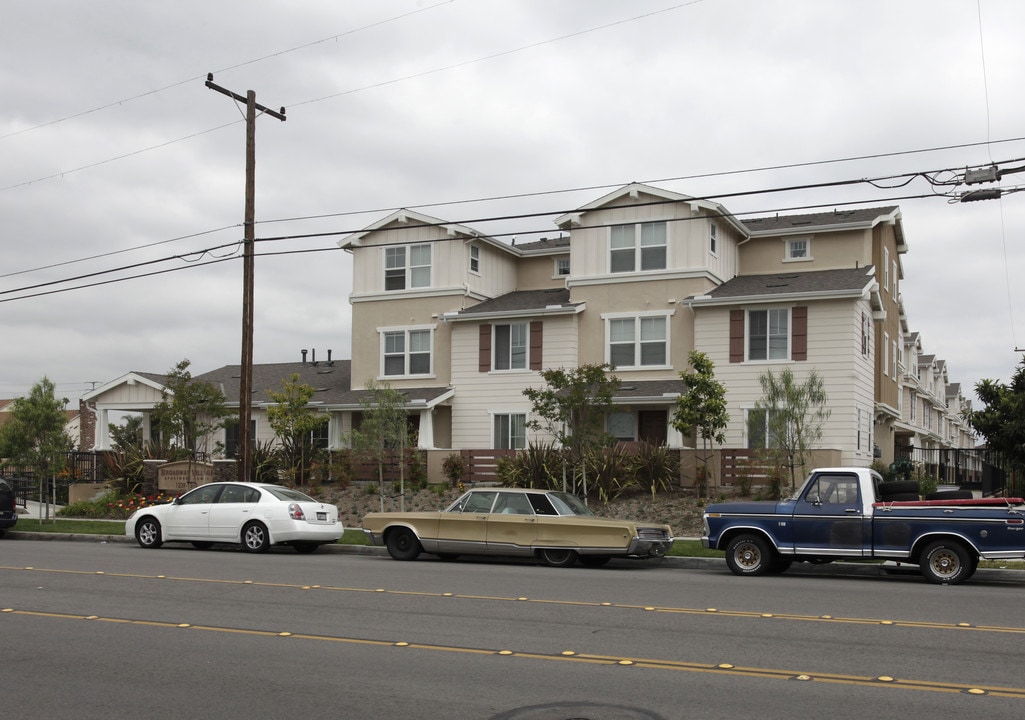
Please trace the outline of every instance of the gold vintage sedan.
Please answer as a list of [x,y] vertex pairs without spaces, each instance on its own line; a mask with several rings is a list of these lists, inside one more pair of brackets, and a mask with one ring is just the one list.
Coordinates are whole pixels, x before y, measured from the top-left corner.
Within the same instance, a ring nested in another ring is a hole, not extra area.
[[435,554],[445,559],[452,559],[462,554],[536,557],[544,564],[555,567],[568,567],[578,560],[586,566],[599,567],[614,557],[648,558],[664,556],[673,543],[672,532],[668,525],[599,518],[577,497],[569,493],[533,489],[483,488],[468,491],[442,512],[399,512],[369,513],[363,518],[362,527],[373,545],[386,546],[391,557],[397,560],[414,560],[423,552]]

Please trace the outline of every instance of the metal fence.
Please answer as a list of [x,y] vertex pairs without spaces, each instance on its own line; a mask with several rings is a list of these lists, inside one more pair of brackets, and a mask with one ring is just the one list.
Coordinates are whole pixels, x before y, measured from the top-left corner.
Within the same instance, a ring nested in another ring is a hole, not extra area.
[[919,448],[909,445],[895,445],[895,467],[906,470],[913,478],[930,477],[935,478],[940,486],[951,485],[980,492],[984,496],[994,496],[1020,491],[1003,465],[1002,458],[997,454],[985,449],[933,448]]

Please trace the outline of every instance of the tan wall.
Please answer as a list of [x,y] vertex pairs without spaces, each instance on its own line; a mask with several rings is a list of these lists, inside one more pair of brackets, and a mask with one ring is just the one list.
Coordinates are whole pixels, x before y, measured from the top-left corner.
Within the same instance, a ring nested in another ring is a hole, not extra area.
[[693,348],[694,327],[692,311],[678,302],[686,297],[705,292],[711,288],[711,283],[705,278],[683,279],[584,285],[572,289],[573,302],[586,301],[587,310],[580,316],[580,364],[598,364],[606,361],[606,325],[602,313],[615,313],[665,311],[673,314],[669,318],[671,369],[617,371],[622,377],[626,375],[634,379],[658,379],[677,376],[678,371],[687,367],[687,355]]
[[[555,256],[551,255],[520,258],[518,266],[517,290],[532,290],[564,287],[566,283],[566,276],[556,276]],[[568,251],[559,257],[568,257]]]
[[450,383],[450,326],[440,320],[443,313],[461,309],[462,306],[475,304],[462,296],[449,295],[420,298],[407,298],[366,302],[354,302],[352,306],[352,349],[351,368],[353,389],[364,388],[368,380],[380,381],[383,356],[379,328],[396,328],[410,326],[434,326],[433,361],[434,378],[419,377],[415,379],[386,378],[390,385],[397,388],[405,387],[446,386]]
[[[739,259],[739,274],[746,275],[851,268],[857,266],[866,267],[873,263],[870,237],[865,230],[823,233],[792,233],[780,236],[754,238],[741,245]],[[811,261],[785,261],[787,241],[793,238],[810,238]]]

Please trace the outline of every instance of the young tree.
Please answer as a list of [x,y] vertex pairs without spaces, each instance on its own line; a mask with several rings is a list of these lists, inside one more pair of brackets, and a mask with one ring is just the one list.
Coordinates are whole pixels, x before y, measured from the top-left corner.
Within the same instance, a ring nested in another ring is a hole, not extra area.
[[74,447],[74,440],[65,430],[66,418],[63,408],[69,403],[67,399],[55,397],[55,384],[45,377],[32,387],[28,396],[15,399],[11,404],[10,419],[0,427],[0,456],[6,458],[9,465],[30,470],[39,484],[40,500],[46,505],[46,519],[50,518],[49,497],[45,491],[45,481],[64,468],[67,463],[67,455]]
[[154,423],[167,440],[185,450],[191,459],[195,459],[202,440],[205,449],[209,434],[223,426],[223,420],[229,415],[224,394],[211,383],[193,380],[189,370],[190,360],[184,359],[168,372],[162,393],[162,400],[154,408],[152,416]]
[[358,428],[354,428],[350,434],[350,446],[357,455],[377,465],[381,510],[384,510],[385,487],[384,480],[384,465],[392,460],[397,449],[400,460],[400,508],[404,509],[404,451],[408,433],[407,414],[404,408],[406,396],[385,382],[378,384],[370,380],[366,386],[367,393],[360,401],[362,418]]
[[280,446],[279,453],[285,467],[292,477],[292,482],[305,485],[314,453],[312,435],[322,424],[326,420],[326,416],[313,410],[309,404],[315,392],[315,388],[301,382],[298,374],[293,373],[290,378],[283,380],[283,390],[279,392],[269,391],[269,396],[274,404],[267,408],[268,422],[278,439]]
[[975,389],[978,397],[985,407],[979,410],[965,412],[965,417],[974,429],[985,438],[988,446],[1002,455],[1013,469],[1019,471],[1025,470],[1025,358],[1024,356],[1010,382],[1006,384],[989,379],[984,379],[976,384]]
[[[572,370],[558,369],[543,370],[540,374],[546,383],[544,387],[524,389],[523,393],[532,403],[532,416],[526,427],[549,432],[569,453],[572,461],[582,466],[587,451],[611,443],[611,438],[605,430],[605,419],[612,406],[612,399],[620,384],[617,376],[607,374],[613,368],[607,364],[584,364]],[[586,476],[584,486],[586,495]]]
[[764,396],[756,402],[755,408],[764,420],[767,434],[765,446],[777,452],[780,463],[789,468],[792,490],[796,489],[796,468],[805,466],[808,453],[822,437],[824,424],[832,412],[826,407],[827,397],[823,382],[813,368],[804,384],[797,384],[790,368],[784,368],[777,377],[770,369],[759,377]]
[[729,421],[725,387],[714,378],[714,364],[705,353],[694,350],[689,353],[688,358],[693,371],[681,371],[680,376],[686,390],[677,400],[676,408],[671,420],[673,427],[682,434],[689,434],[696,430],[703,443],[702,465],[705,482],[709,480],[708,462],[710,458],[709,441],[721,444],[725,441],[724,431]]

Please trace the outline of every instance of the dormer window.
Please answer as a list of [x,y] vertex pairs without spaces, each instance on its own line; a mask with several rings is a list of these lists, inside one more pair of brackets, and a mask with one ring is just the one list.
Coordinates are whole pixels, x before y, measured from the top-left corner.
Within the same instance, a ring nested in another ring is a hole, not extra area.
[[385,248],[385,291],[403,290],[410,288],[430,287],[431,281],[431,244],[419,244],[406,246],[389,246]]
[[667,261],[667,222],[652,222],[611,226],[610,233],[609,271],[613,273],[636,272],[656,270],[665,270]]
[[811,260],[810,247],[810,238],[791,238],[786,241],[786,252],[785,261],[804,261]]

